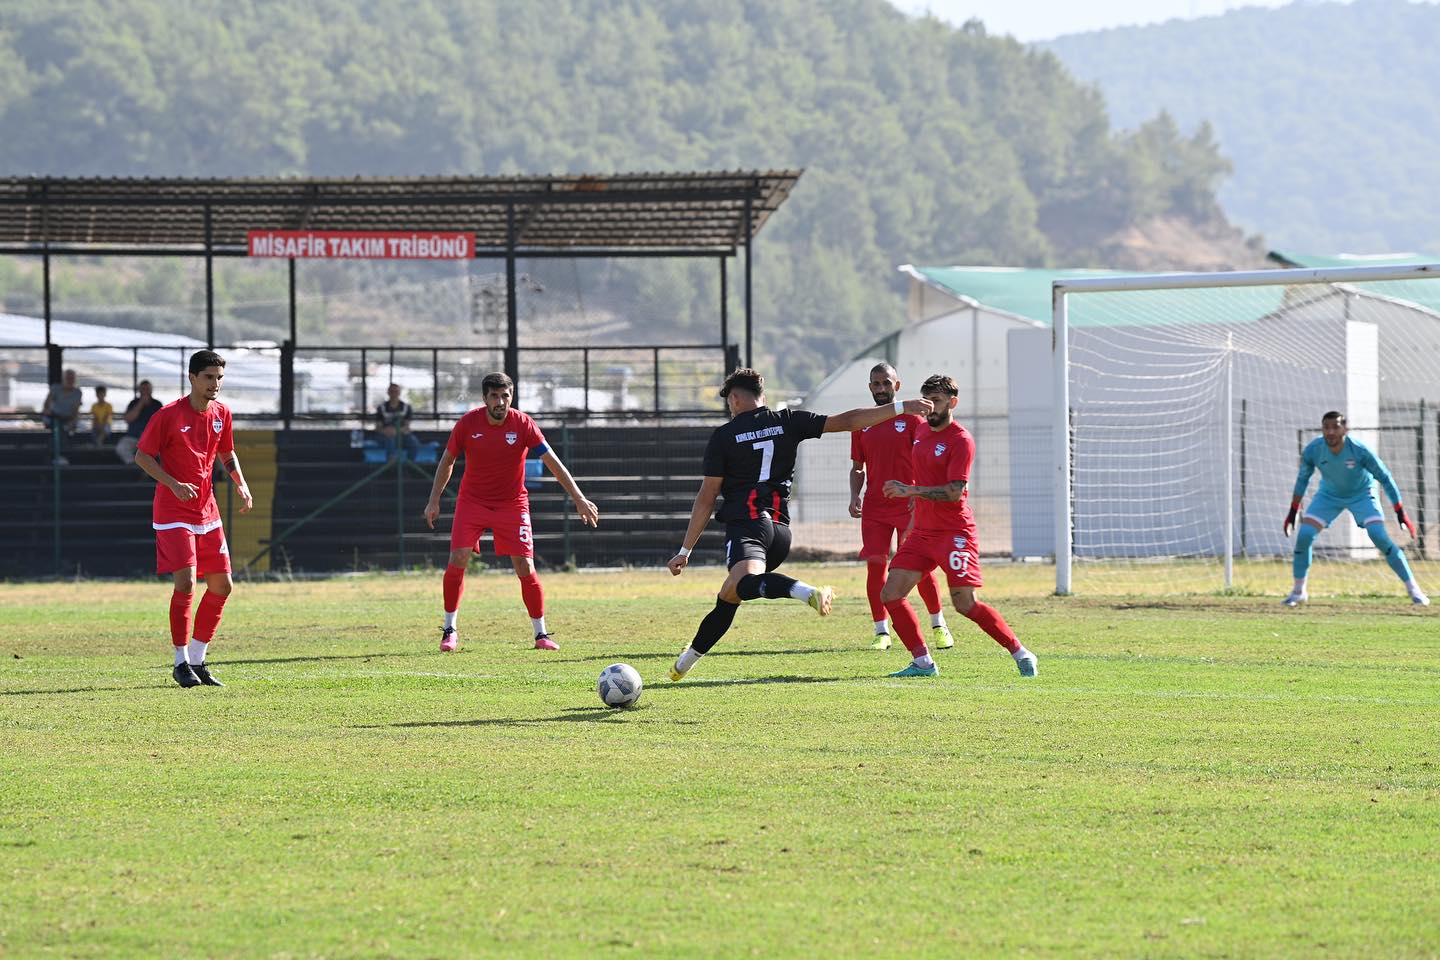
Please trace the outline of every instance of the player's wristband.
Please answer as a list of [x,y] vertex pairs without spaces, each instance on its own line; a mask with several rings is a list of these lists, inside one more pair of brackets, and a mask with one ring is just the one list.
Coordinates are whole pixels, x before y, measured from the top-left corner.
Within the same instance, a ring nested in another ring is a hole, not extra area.
[[899,415],[904,413],[904,401],[896,399],[893,404],[894,414]]
[[683,546],[677,551],[679,556],[688,558],[691,554],[691,549]]

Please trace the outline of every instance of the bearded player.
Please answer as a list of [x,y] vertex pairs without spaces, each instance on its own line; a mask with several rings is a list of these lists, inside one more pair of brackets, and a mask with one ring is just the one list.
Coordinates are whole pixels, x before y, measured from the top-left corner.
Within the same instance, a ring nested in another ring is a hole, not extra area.
[[[885,497],[915,501],[914,527],[895,555],[881,597],[903,641],[910,650],[924,649],[918,618],[905,598],[922,578],[938,565],[944,568],[957,611],[974,622],[1012,655],[1022,676],[1036,676],[1038,659],[1022,645],[999,611],[977,599],[975,591],[983,585],[975,522],[967,501],[969,475],[976,448],[970,434],[952,418],[959,391],[954,379],[938,374],[925,380],[920,395],[934,407],[926,417],[928,429],[920,431],[912,452],[915,482],[910,485],[893,479],[884,484]],[[939,672],[928,652],[915,656],[910,666],[889,675],[895,677],[931,677]]]
[[923,400],[894,401],[891,408],[861,408],[829,416],[793,409],[774,411],[765,405],[764,378],[754,369],[740,368],[727,375],[720,393],[733,419],[713,431],[703,459],[704,476],[680,550],[666,565],[675,577],[687,568],[690,555],[714,512],[726,524],[725,559],[728,570],[712,609],[701,621],[690,644],[680,654],[670,672],[671,681],[680,681],[729,629],[742,601],[791,599],[806,603],[824,617],[831,612],[834,594],[830,586],[815,587],[775,571],[789,554],[791,544],[788,505],[798,444],[826,433],[847,432],[878,424],[896,415],[928,413],[930,404]]
[[[138,444],[134,462],[157,482],[152,511],[152,526],[156,532],[157,573],[174,575],[169,614],[174,661],[172,676],[181,687],[223,686],[206,665],[207,646],[213,640],[233,585],[228,549],[213,488],[213,467],[218,456],[242,500],[241,513],[248,512],[254,504],[234,450],[230,410],[216,400],[223,379],[226,361],[211,349],[193,353],[187,366],[191,393],[162,407],[148,422]],[[192,601],[197,579],[204,579],[207,589],[192,617]]]
[[[861,519],[861,558],[867,565],[867,594],[876,636],[870,648],[883,651],[891,646],[888,616],[879,596],[886,580],[893,543],[903,542],[912,519],[911,501],[884,497],[883,486],[892,479],[908,484],[914,481],[910,451],[926,421],[920,416],[898,415],[881,424],[851,433],[850,516]],[[943,649],[952,647],[954,642],[946,625],[935,571],[921,577],[918,588],[930,616],[933,646]],[[901,386],[896,369],[884,361],[871,368],[868,387],[877,407],[891,406]]]
[[440,511],[440,497],[450,479],[456,460],[463,455],[465,464],[452,523],[449,561],[443,577],[444,622],[439,650],[450,653],[458,648],[457,622],[467,564],[487,529],[492,532],[496,555],[510,558],[534,632],[534,649],[558,650],[545,622],[544,592],[533,563],[533,547],[528,493],[524,485],[525,462],[529,451],[534,450],[572,499],[583,523],[594,528],[599,520],[596,505],[585,497],[566,467],[550,449],[534,419],[510,406],[514,395],[514,383],[505,373],[488,373],[481,384],[484,406],[466,412],[452,429],[445,451],[440,458],[424,516],[432,530]]
[[1413,605],[1426,606],[1431,602],[1416,581],[1402,549],[1390,538],[1373,488],[1377,481],[1392,503],[1398,524],[1415,540],[1418,534],[1402,503],[1400,491],[1384,462],[1367,446],[1349,437],[1345,414],[1332,410],[1322,415],[1322,436],[1312,440],[1303,450],[1291,504],[1283,528],[1287,536],[1295,524],[1311,475],[1318,470],[1321,477],[1318,490],[1304,513],[1296,533],[1293,563],[1294,586],[1282,603],[1293,608],[1308,600],[1307,584],[1315,537],[1348,509],[1354,522],[1363,528],[1404,587]]

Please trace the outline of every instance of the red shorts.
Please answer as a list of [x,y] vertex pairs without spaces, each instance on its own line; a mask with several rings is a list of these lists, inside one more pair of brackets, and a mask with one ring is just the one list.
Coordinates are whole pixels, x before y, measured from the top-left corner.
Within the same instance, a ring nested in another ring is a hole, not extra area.
[[467,547],[478,552],[481,539],[486,530],[492,530],[495,550],[497,556],[516,556],[533,557],[533,546],[528,502],[514,502],[502,505],[481,505],[471,502],[457,501],[452,527],[450,546],[452,551]]
[[231,567],[228,546],[222,529],[218,524],[212,529],[203,533],[197,533],[189,527],[177,527],[155,531],[156,540],[157,574],[164,575],[188,567],[195,567],[197,576],[202,578],[210,573],[231,572]]
[[924,574],[938,566],[944,570],[950,587],[968,586],[978,588],[983,586],[983,580],[974,526],[957,531],[915,530],[905,540],[891,563],[890,567],[918,571]]
[[910,514],[907,510],[904,514],[898,515],[873,517],[862,513],[861,524],[862,546],[859,555],[860,559],[881,558],[888,559],[893,545],[903,542],[905,532],[910,524]]

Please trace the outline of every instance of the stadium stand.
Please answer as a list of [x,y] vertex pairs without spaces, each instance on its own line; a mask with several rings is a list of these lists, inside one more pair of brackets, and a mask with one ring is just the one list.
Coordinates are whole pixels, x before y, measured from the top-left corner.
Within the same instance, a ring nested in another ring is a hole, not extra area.
[[[366,465],[362,449],[351,448],[348,430],[237,431],[237,446],[257,503],[251,514],[242,517],[226,483],[217,482],[217,496],[236,567],[302,573],[444,565],[454,491],[458,489],[464,463],[457,465],[436,531],[427,530],[421,515],[433,474],[434,465]],[[661,565],[673,555],[688,519],[710,425],[613,425],[574,427],[542,424],[552,445],[602,512],[599,530],[583,529],[559,484],[546,473],[529,481],[537,559],[541,567]],[[119,463],[111,450],[70,450],[70,466],[51,467],[46,435],[39,431],[0,432],[0,495],[8,506],[0,525],[7,548],[0,556],[0,577],[65,576],[148,577],[153,569],[154,544],[150,526],[151,482],[134,467]],[[713,524],[702,540],[700,549],[717,558],[722,534]],[[337,502],[337,496],[372,473],[371,479]],[[444,442],[444,433],[422,433],[422,440]],[[495,563],[487,541],[483,562]],[[312,514],[316,515],[292,532],[289,528]],[[56,479],[59,483],[59,511],[56,525]]]

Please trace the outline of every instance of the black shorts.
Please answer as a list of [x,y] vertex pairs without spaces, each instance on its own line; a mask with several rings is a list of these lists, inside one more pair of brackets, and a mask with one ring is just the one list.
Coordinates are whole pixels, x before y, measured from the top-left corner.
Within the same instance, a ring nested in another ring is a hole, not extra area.
[[770,518],[764,516],[754,520],[733,521],[726,524],[726,564],[728,569],[745,560],[763,560],[768,573],[782,564],[788,555],[791,545],[791,531],[788,524],[773,522]]

